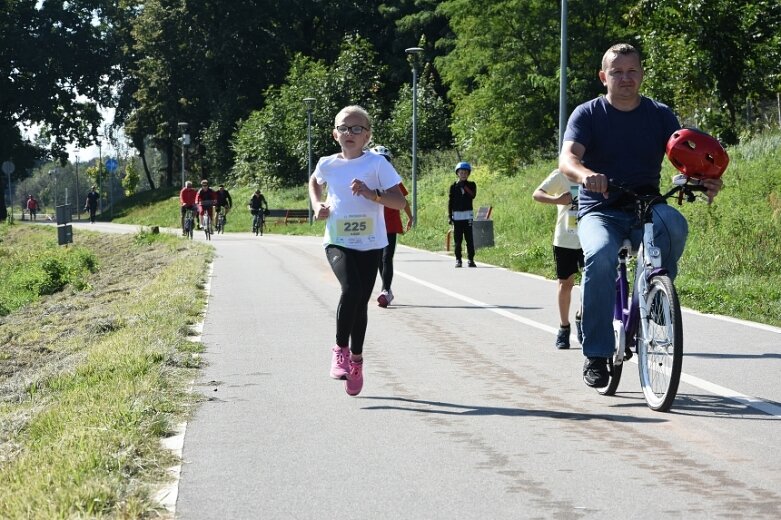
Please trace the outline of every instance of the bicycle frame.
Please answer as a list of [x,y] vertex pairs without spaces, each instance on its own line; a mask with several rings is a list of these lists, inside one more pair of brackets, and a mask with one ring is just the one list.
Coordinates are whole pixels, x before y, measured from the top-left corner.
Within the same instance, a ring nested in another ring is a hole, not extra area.
[[[648,311],[644,299],[639,297],[647,292],[649,280],[654,276],[668,273],[661,265],[661,252],[654,244],[653,238],[654,234],[651,209],[649,205],[643,216],[643,239],[637,251],[633,251],[631,242],[626,239],[619,252],[618,267],[618,276],[616,282],[616,299],[614,309],[614,324],[621,323],[622,327],[623,339],[620,350],[625,350],[627,346],[635,346],[637,326],[643,327],[639,337],[647,338],[647,325]],[[629,281],[628,277],[629,269],[626,263],[635,258],[635,272],[634,283],[632,287],[631,302],[629,298]],[[624,356],[616,355],[613,364],[618,365],[623,364]]]

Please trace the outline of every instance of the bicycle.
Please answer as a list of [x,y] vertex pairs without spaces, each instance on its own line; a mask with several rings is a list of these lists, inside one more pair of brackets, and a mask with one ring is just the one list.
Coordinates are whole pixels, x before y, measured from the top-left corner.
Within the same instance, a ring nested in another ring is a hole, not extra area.
[[[683,352],[683,330],[680,304],[674,284],[665,269],[661,267],[661,254],[654,244],[654,230],[652,206],[677,195],[679,204],[686,198],[687,203],[696,200],[695,192],[706,190],[697,181],[683,175],[674,177],[674,187],[664,195],[641,195],[625,187],[610,183],[609,190],[619,190],[634,198],[636,215],[643,230],[643,237],[638,249],[634,251],[630,241],[626,240],[619,251],[613,324],[615,343],[614,355],[608,360],[608,385],[596,389],[601,395],[614,395],[620,381],[624,361],[632,358],[632,347],[637,352],[640,382],[647,405],[653,410],[663,412],[669,411],[676,396],[682,368]],[[634,259],[634,281],[630,295],[629,288],[630,259]]]
[[226,211],[225,206],[219,206],[217,210],[215,229],[216,233],[220,234],[224,234],[224,229],[226,222]]
[[194,228],[195,222],[195,213],[193,207],[186,208],[183,224],[183,235],[187,237],[191,240],[193,239]]
[[263,236],[265,225],[265,217],[263,208],[262,209],[254,210],[254,214],[252,227],[252,231],[256,236],[258,235]]
[[205,234],[206,240],[211,240],[211,236],[213,235],[212,218],[207,208],[214,205],[213,201],[202,201],[201,204],[202,208],[201,225],[203,230]]

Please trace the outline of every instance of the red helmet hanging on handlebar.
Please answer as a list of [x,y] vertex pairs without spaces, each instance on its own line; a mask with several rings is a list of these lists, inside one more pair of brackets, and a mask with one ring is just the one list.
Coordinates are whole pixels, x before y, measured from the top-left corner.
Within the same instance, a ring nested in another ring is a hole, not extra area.
[[698,179],[720,178],[727,167],[729,162],[729,156],[717,139],[703,132],[692,128],[682,128],[671,135],[666,146],[666,153],[673,166],[686,176]]

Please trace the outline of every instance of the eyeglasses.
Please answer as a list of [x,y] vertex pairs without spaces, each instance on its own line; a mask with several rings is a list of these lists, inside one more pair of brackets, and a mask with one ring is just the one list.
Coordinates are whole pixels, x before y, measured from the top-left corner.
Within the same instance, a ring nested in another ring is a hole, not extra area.
[[364,131],[368,131],[369,129],[363,126],[359,125],[350,126],[344,125],[340,125],[335,128],[341,134],[347,134],[348,132],[355,135],[359,135]]

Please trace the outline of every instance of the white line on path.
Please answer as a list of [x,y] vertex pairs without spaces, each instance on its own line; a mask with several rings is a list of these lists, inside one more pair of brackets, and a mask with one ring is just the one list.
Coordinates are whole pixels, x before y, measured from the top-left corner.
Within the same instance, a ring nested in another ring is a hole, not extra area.
[[[781,406],[768,402],[756,397],[746,395],[736,391],[687,374],[681,373],[681,380],[700,389],[721,397],[731,400],[776,417],[781,417]],[[395,274],[413,282],[456,299],[490,311],[528,326],[554,334],[558,333],[558,329],[518,315],[508,311],[458,293],[437,285],[396,270]],[[752,326],[773,332],[781,332],[781,330],[770,326],[737,320],[733,318],[718,316],[712,316],[716,318]]]

